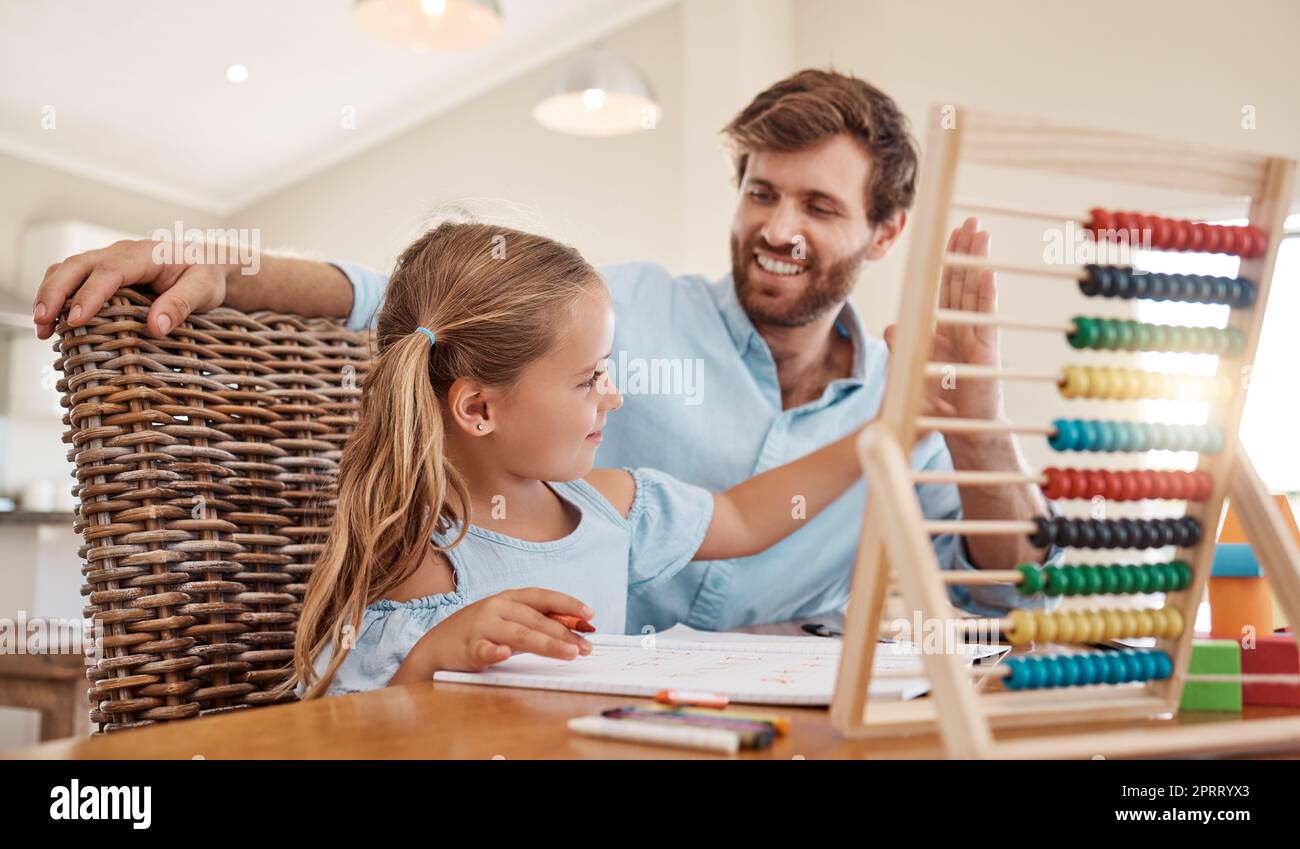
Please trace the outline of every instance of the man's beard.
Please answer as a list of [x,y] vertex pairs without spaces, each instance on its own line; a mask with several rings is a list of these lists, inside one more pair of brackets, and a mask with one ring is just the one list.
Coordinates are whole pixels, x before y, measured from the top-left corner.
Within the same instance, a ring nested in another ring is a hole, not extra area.
[[808,279],[806,287],[790,305],[778,307],[770,304],[760,291],[762,284],[753,282],[748,276],[748,265],[754,256],[754,245],[750,244],[742,254],[737,238],[733,235],[730,242],[733,279],[738,299],[753,323],[787,327],[800,327],[810,323],[847,300],[855,284],[868,247],[825,266],[820,265],[810,266],[805,273]]

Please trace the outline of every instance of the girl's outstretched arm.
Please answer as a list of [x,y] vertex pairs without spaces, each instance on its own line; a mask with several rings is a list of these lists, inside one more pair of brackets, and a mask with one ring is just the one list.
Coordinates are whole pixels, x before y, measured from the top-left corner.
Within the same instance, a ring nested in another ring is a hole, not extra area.
[[712,521],[694,560],[732,559],[757,554],[796,531],[861,478],[862,473],[856,450],[860,429],[802,458],[764,472],[721,493],[715,493]]

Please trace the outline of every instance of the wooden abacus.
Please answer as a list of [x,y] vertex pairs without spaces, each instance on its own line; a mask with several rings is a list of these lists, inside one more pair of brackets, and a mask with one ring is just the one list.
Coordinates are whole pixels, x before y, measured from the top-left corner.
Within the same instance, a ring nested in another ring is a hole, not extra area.
[[[1151,726],[1121,731],[1063,732],[1060,725],[1128,720],[1178,712],[1192,649],[1193,624],[1211,570],[1216,530],[1226,496],[1232,499],[1289,622],[1300,623],[1300,552],[1236,438],[1247,388],[1239,377],[1256,353],[1269,287],[1292,193],[1295,163],[1281,158],[1221,151],[1106,132],[1069,129],[973,111],[935,108],[931,117],[900,316],[880,418],[862,435],[858,449],[870,490],[846,616],[844,648],[831,715],[838,732],[854,737],[938,730],[953,757],[1085,757],[1248,749],[1300,738],[1300,717],[1271,718],[1207,726]],[[1248,226],[1229,227],[1094,209],[1083,226],[1099,241],[1141,237],[1154,249],[1230,253],[1243,258],[1237,278],[1142,273],[1123,266],[1014,265],[946,251],[950,211],[958,210],[1062,221],[1062,217],[1026,209],[961,202],[953,197],[959,164],[979,164],[1250,198]],[[979,268],[1079,282],[1084,295],[1226,304],[1232,308],[1226,329],[1170,329],[1118,319],[1076,319],[1069,323],[1005,318],[995,313],[938,309],[944,267]],[[1027,424],[920,416],[928,378],[1050,380],[1065,398],[1192,398],[1211,401],[1210,423],[1196,426],[1068,419]],[[970,668],[959,651],[921,652],[932,697],[905,702],[868,702],[868,690],[892,580],[906,613],[962,631],[991,628],[1014,645],[1034,641],[1089,644],[1128,637],[1156,636],[1155,649],[1103,650],[1040,658],[1011,657],[990,671]],[[1135,369],[1067,366],[1061,373],[930,362],[933,330],[937,323],[994,324],[1009,330],[1062,331],[1074,349],[1169,350],[1219,354],[1215,377],[1152,374]],[[912,471],[907,460],[917,434],[930,431],[1040,433],[1059,451],[1195,450],[1201,454],[1192,473],[1045,470],[1041,473]],[[984,485],[1040,483],[1049,497],[1162,498],[1187,499],[1185,515],[1176,519],[926,520],[915,487],[926,482]],[[1144,566],[1021,567],[999,572],[941,571],[930,536],[948,534],[1027,534],[1035,543],[1094,548],[1177,548],[1171,562]],[[1073,593],[1166,592],[1164,608],[1086,613],[1014,610],[1002,619],[980,620],[950,604],[949,585],[1009,582],[1027,594],[1042,591],[1046,577],[1058,592],[1069,583]],[[998,740],[994,730],[1035,725],[1033,735]],[[988,677],[1002,678],[1002,687],[979,686]]]

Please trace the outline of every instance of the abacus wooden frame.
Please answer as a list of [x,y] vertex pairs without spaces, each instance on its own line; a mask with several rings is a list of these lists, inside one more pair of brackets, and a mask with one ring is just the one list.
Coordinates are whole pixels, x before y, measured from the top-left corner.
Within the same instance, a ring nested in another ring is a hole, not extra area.
[[[859,454],[872,493],[865,514],[846,616],[844,647],[831,713],[832,725],[848,738],[940,730],[950,757],[1080,757],[1252,749],[1284,739],[1300,740],[1300,717],[1216,725],[1213,736],[1199,727],[1053,734],[1052,725],[1150,717],[1177,712],[1192,647],[1192,624],[1211,569],[1218,518],[1229,492],[1239,508],[1244,529],[1269,569],[1268,579],[1289,621],[1300,622],[1300,552],[1240,446],[1237,433],[1247,390],[1240,380],[1232,402],[1211,411],[1226,437],[1221,453],[1201,456],[1197,469],[1209,470],[1216,484],[1209,500],[1186,508],[1206,530],[1198,546],[1180,549],[1177,556],[1191,564],[1195,575],[1188,590],[1169,596],[1186,624],[1180,637],[1157,643],[1173,659],[1173,676],[1141,686],[1100,686],[1022,691],[978,692],[960,655],[935,652],[922,657],[933,695],[923,700],[868,704],[867,695],[891,574],[909,611],[920,611],[926,622],[948,620],[954,614],[924,522],[907,461],[917,428],[936,312],[958,164],[990,165],[1250,198],[1249,222],[1268,233],[1268,250],[1260,257],[1242,260],[1240,274],[1259,284],[1254,308],[1232,311],[1229,322],[1243,331],[1247,341],[1239,356],[1220,358],[1220,374],[1231,374],[1253,361],[1295,177],[1294,161],[1137,137],[1119,133],[1068,128],[981,112],[934,107],[931,114],[908,261],[898,329],[880,418],[860,437]],[[996,740],[993,728],[1041,726],[1045,733],[1013,740]]]

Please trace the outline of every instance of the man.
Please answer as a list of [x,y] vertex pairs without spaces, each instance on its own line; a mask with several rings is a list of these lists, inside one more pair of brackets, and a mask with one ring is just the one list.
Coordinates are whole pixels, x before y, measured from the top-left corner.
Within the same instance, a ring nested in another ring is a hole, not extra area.
[[[722,489],[837,439],[876,415],[882,401],[888,353],[886,342],[870,337],[848,298],[863,266],[885,257],[903,231],[914,195],[918,155],[905,118],[890,97],[862,80],[832,72],[805,70],[761,92],[724,130],[734,148],[739,196],[730,236],[732,271],[717,282],[690,275],[674,278],[656,264],[634,263],[604,267],[617,313],[614,365],[667,363],[680,370],[702,364],[693,396],[623,387],[626,408],[609,419],[597,465],[653,466],[710,489]],[[359,267],[264,257],[255,275],[238,274],[235,266],[155,264],[149,242],[125,242],[51,266],[39,291],[34,317],[39,337],[48,337],[65,299],[73,294],[69,324],[83,324],[119,286],[148,281],[161,293],[148,315],[149,331],[163,336],[191,312],[221,305],[347,317],[350,329],[367,327],[381,302],[386,277]],[[755,558],[695,563],[659,585],[632,586],[627,630],[663,629],[677,622],[715,631],[841,610],[846,601],[867,487],[863,481],[794,535]],[[919,488],[925,514],[931,518],[1028,519],[1052,509],[1033,485],[980,488],[928,485]],[[913,448],[914,468],[1019,470],[1024,466],[1012,436],[928,434]],[[945,569],[1002,569],[1060,554],[1033,548],[1024,537],[936,538],[938,559]],[[988,419],[1002,417],[1001,389],[995,381],[970,380],[954,390],[931,386],[927,406],[934,413]],[[997,331],[980,327],[942,327],[936,336],[935,355],[946,361],[997,364]],[[996,299],[992,272],[950,271],[944,282],[944,303],[955,308],[991,310]],[[1023,601],[1009,585],[953,587],[954,602],[977,614],[996,615]],[[972,218],[951,234],[949,250],[987,256],[988,237]]]

